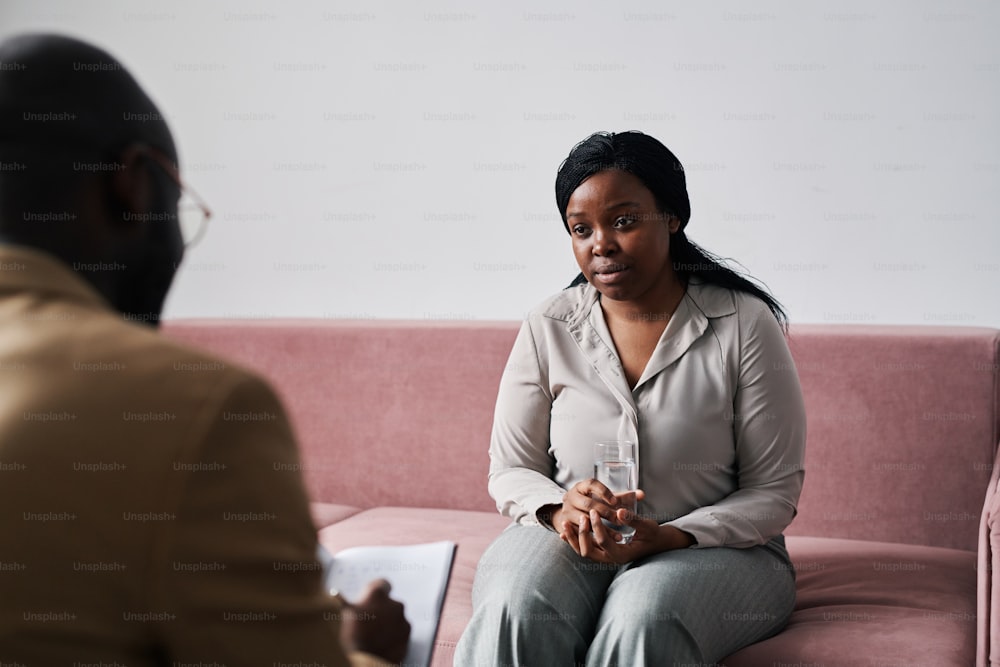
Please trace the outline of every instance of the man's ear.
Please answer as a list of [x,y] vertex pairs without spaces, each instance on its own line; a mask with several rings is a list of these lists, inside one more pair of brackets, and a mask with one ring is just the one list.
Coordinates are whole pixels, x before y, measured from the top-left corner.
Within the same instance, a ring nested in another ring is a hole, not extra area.
[[149,169],[148,149],[143,144],[133,143],[126,146],[120,153],[118,159],[119,168],[112,173],[112,192],[117,204],[118,214],[109,223],[121,231],[139,228],[149,223],[146,217],[152,207],[154,195],[152,178]]

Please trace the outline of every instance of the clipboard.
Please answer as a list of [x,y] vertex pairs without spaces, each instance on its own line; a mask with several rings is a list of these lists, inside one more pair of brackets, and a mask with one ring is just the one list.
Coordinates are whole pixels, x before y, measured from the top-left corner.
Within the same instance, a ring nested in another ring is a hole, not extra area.
[[325,588],[335,594],[339,594],[349,602],[355,602],[371,580],[380,578],[388,581],[392,587],[390,596],[403,603],[405,617],[412,627],[407,654],[403,662],[407,667],[429,667],[457,545],[449,540],[431,543],[398,546],[394,545],[352,547],[338,552],[334,555],[320,544],[317,556],[323,566]]

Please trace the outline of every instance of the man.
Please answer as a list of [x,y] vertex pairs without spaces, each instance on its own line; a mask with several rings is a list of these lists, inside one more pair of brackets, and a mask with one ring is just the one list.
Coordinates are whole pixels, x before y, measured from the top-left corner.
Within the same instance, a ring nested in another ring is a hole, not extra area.
[[26,35],[0,43],[0,351],[0,664],[230,665],[325,664],[372,664],[403,659],[409,630],[400,605],[376,584],[356,607],[342,606],[322,590],[316,538],[301,477],[287,472],[298,461],[293,435],[281,405],[264,381],[249,372],[159,337],[154,328],[185,244],[176,209],[181,189],[173,140],[157,108],[123,67],[106,52],[76,40],[52,35]]

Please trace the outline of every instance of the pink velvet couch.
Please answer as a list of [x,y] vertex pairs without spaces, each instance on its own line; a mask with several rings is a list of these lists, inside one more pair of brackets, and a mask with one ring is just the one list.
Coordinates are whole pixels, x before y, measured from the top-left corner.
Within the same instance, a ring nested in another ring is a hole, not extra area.
[[[1000,385],[1000,331],[980,328],[896,326],[799,325],[792,328],[790,343],[805,394],[809,428],[805,485],[797,517],[787,531],[789,551],[798,571],[797,607],[787,628],[777,636],[747,648],[723,661],[729,667],[833,666],[986,665],[1000,660],[1000,579],[990,575],[1000,549],[1000,497],[997,493],[998,393]],[[260,321],[182,320],[166,323],[165,333],[253,367],[273,381],[294,421],[302,449],[302,468],[312,495],[320,540],[333,551],[359,544],[401,544],[450,539],[459,545],[434,656],[434,665],[451,665],[455,645],[471,613],[471,587],[479,555],[507,523],[486,493],[487,451],[496,388],[518,327],[516,323],[281,320]]]

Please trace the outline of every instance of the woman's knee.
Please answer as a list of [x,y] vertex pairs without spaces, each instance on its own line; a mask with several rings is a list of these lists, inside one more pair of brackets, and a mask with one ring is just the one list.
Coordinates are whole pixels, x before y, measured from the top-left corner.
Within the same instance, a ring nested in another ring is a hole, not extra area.
[[602,655],[641,661],[668,659],[697,663],[719,659],[732,651],[776,633],[783,627],[794,606],[795,592],[794,578],[788,570],[772,566],[779,559],[762,550],[756,552],[728,550],[709,553],[693,551],[673,556],[662,555],[654,561],[622,572],[611,586],[598,624],[596,650]]
[[473,597],[503,598],[513,594],[518,595],[523,590],[541,587],[559,575],[559,571],[564,568],[561,550],[562,542],[540,527],[514,525],[504,531],[486,550],[478,563],[474,580]]
[[506,624],[526,627],[545,628],[570,625],[579,628],[593,628],[600,611],[607,588],[618,571],[618,567],[596,563],[581,558],[549,530],[527,527],[516,527],[507,530],[487,551],[479,563],[473,587],[473,605],[475,610],[489,610],[490,615]]

